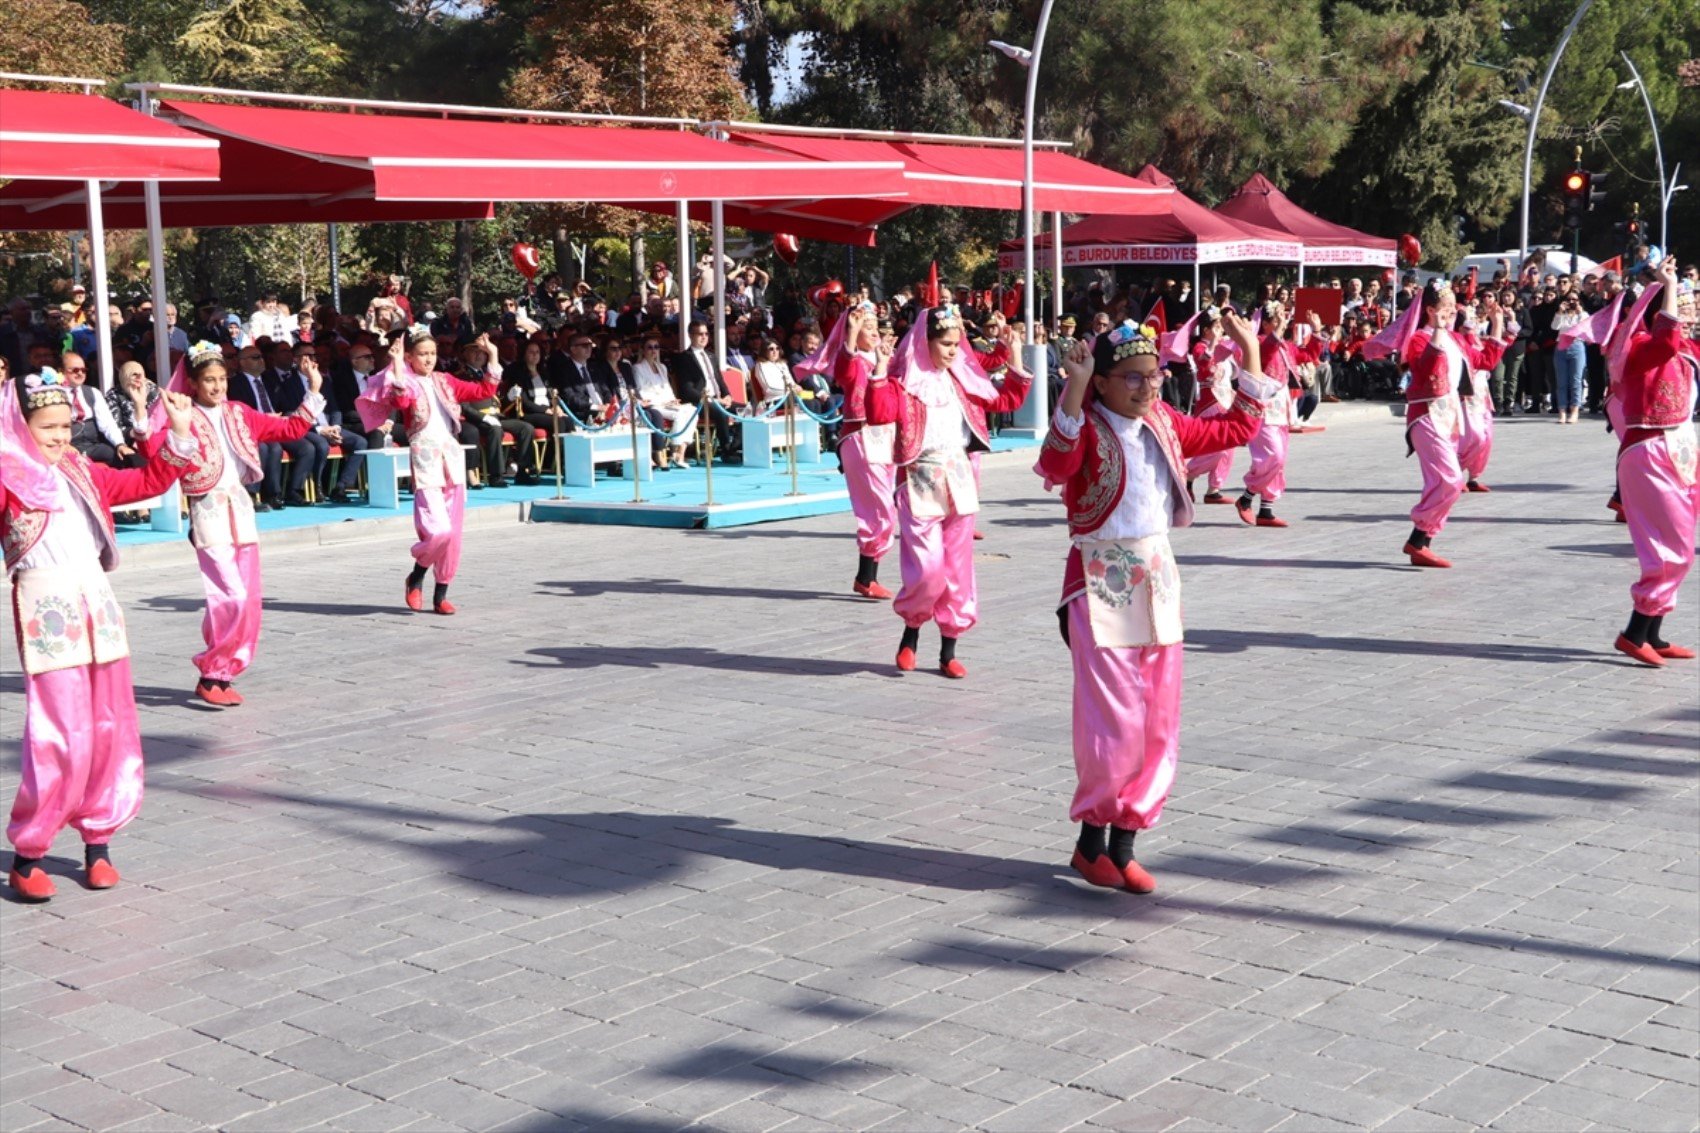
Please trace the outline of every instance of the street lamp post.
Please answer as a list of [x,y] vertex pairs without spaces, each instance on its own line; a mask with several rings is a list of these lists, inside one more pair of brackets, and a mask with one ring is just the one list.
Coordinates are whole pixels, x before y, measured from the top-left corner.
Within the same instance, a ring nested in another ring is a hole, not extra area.
[[[1023,189],[1022,193],[1024,256],[1023,314],[1026,327],[1025,368],[1033,374],[1041,364],[1042,353],[1034,343],[1036,282],[1035,239],[1034,158],[1035,103],[1039,71],[1046,32],[1054,0],[1044,0],[1030,52],[995,40],[991,45],[1027,68],[1023,129]],[[1046,382],[1034,382],[1022,415],[1030,420],[1036,437],[1043,430],[1048,414]]]
[[1660,209],[1659,243],[1661,247],[1668,247],[1668,239],[1666,227],[1670,184],[1666,178],[1659,127],[1650,97],[1645,84],[1627,52],[1619,52],[1634,78],[1628,83],[1619,85],[1619,90],[1631,86],[1638,88],[1648,115],[1654,141],[1659,183]]
[[1582,0],[1565,29],[1549,61],[1535,101],[1530,111],[1523,169],[1523,194],[1519,251],[1519,270],[1528,256],[1531,198],[1532,158],[1540,116],[1551,80],[1564,51],[1577,26],[1592,4],[1594,0]]

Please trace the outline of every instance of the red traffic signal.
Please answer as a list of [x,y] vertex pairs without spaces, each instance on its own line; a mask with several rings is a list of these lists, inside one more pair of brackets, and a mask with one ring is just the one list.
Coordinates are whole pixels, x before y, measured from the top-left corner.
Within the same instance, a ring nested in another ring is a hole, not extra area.
[[1572,171],[1564,177],[1563,188],[1566,194],[1579,195],[1585,192],[1588,186],[1588,175],[1581,171]]

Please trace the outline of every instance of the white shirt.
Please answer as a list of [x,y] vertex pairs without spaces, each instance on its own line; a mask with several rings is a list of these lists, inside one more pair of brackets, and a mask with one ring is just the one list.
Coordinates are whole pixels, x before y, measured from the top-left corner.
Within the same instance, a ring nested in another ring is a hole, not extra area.
[[[1120,443],[1124,462],[1124,490],[1115,508],[1103,524],[1092,533],[1073,537],[1076,544],[1108,540],[1141,538],[1166,533],[1170,530],[1174,482],[1166,459],[1155,436],[1144,421],[1105,411],[1095,417],[1100,428],[1106,420]],[[1061,435],[1070,439],[1078,437],[1085,416],[1068,417],[1059,404],[1052,422]]]
[[954,380],[949,382],[951,395],[943,405],[926,405],[926,423],[921,444],[921,452],[962,450],[967,448],[971,439],[971,434]]
[[458,435],[451,433],[444,418],[445,412],[458,416],[458,407],[453,406],[445,407],[439,396],[436,383],[431,374],[421,377],[414,375],[430,405],[427,424],[421,433],[421,437],[429,437],[443,444],[459,445]]
[[194,407],[207,419],[222,448],[224,458],[221,474],[213,490],[223,489],[235,492],[243,490],[239,463],[227,430],[225,412],[221,406],[209,408],[198,404]]

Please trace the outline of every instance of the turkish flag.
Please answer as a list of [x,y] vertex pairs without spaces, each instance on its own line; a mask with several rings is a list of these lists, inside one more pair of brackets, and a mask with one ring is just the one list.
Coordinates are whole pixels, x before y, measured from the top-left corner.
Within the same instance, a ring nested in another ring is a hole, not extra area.
[[1159,337],[1167,333],[1165,304],[1159,298],[1153,305],[1146,317],[1144,325],[1151,327],[1155,330]]

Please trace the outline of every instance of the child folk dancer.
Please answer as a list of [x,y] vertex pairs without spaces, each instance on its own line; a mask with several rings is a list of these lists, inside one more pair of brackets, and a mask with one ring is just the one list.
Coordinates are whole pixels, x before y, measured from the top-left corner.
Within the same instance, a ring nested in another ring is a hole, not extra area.
[[878,320],[872,303],[861,303],[836,320],[822,349],[795,366],[798,377],[829,372],[844,399],[837,451],[857,526],[858,566],[853,592],[879,601],[893,596],[878,580],[878,565],[890,548],[897,529],[893,451],[895,428],[891,424],[873,425],[866,420],[869,383],[886,378],[891,352],[881,349]]
[[[1262,308],[1262,334],[1259,341],[1262,375],[1241,374],[1240,391],[1260,402],[1263,408],[1259,430],[1249,443],[1250,466],[1245,476],[1243,493],[1234,501],[1237,513],[1244,524],[1284,529],[1289,524],[1275,515],[1271,506],[1283,496],[1291,427],[1296,421],[1292,398],[1288,390],[1288,375],[1296,359],[1294,345],[1283,337],[1290,320],[1286,307],[1277,300],[1269,300]],[[1254,516],[1252,507],[1255,498],[1262,500]]]
[[974,518],[979,508],[976,478],[969,454],[990,449],[987,413],[1015,411],[1026,398],[1032,377],[1018,368],[1015,331],[1005,327],[1004,344],[1010,357],[1009,370],[1001,390],[987,377],[970,351],[963,349],[963,322],[955,306],[930,308],[898,345],[895,378],[876,373],[869,382],[865,411],[870,425],[895,425],[894,450],[902,583],[893,608],[906,624],[895,662],[900,671],[914,670],[921,626],[934,620],[941,632],[940,671],[949,678],[964,678],[968,671],[955,656],[956,640],[978,621],[973,560]]
[[[1628,318],[1616,329],[1607,345],[1608,373],[1620,446],[1616,469],[1623,510],[1640,568],[1640,576],[1630,589],[1633,614],[1614,644],[1617,650],[1647,666],[1661,667],[1667,660],[1695,658],[1695,650],[1668,642],[1662,635],[1663,619],[1675,607],[1680,586],[1694,563],[1697,516],[1700,512],[1700,485],[1697,481],[1697,444],[1693,418],[1700,357],[1681,327],[1675,260],[1667,256],[1656,266],[1657,283],[1649,286]],[[1662,300],[1656,313],[1650,309],[1654,298]]]
[[1146,330],[1129,322],[1076,348],[1063,363],[1068,380],[1035,469],[1049,489],[1061,484],[1072,538],[1058,617],[1074,661],[1073,744],[1078,783],[1069,816],[1082,825],[1070,866],[1094,885],[1149,894],[1157,883],[1132,855],[1135,832],[1155,826],[1174,780],[1179,736],[1182,677],[1182,629],[1179,578],[1168,539],[1169,528],[1191,525],[1195,509],[1184,487],[1187,458],[1246,445],[1259,429],[1264,406],[1246,390],[1260,388],[1259,347],[1251,324],[1225,312],[1228,335],[1239,345],[1244,366],[1239,394],[1227,413],[1207,419],[1181,414],[1161,402],[1157,346]]
[[[124,618],[105,576],[119,561],[112,511],[159,494],[185,473],[195,452],[188,400],[177,393],[162,396],[163,413],[172,435],[143,468],[116,470],[89,461],[71,447],[73,406],[71,390],[51,370],[0,384],[0,540],[13,586],[13,602],[26,700],[21,747],[21,779],[6,833],[15,850],[7,882],[22,901],[48,901],[57,889],[40,863],[63,827],[72,826],[85,841],[85,884],[94,890],[114,887],[120,879],[107,848],[112,835],[137,815],[143,797],[143,761]],[[145,435],[151,424],[142,417],[136,427]]]
[[446,595],[457,570],[461,547],[467,477],[466,464],[459,441],[459,404],[494,397],[502,375],[495,350],[486,333],[477,342],[492,366],[482,382],[466,382],[437,370],[437,346],[428,328],[416,325],[391,341],[388,364],[356,403],[369,429],[398,409],[403,415],[409,442],[409,453],[414,495],[414,520],[418,540],[411,549],[415,564],[405,581],[405,604],[415,612],[423,608],[422,586],[427,569],[434,573],[433,611],[441,615],[452,615],[457,611]]
[[1491,315],[1490,338],[1482,343],[1472,331],[1456,332],[1457,302],[1448,284],[1438,278],[1424,286],[1420,303],[1413,303],[1399,322],[1376,335],[1364,346],[1364,356],[1372,360],[1396,352],[1411,368],[1407,390],[1407,454],[1418,456],[1424,490],[1411,514],[1413,529],[1402,550],[1414,567],[1449,568],[1452,563],[1431,551],[1432,541],[1444,527],[1451,510],[1466,488],[1468,477],[1459,461],[1463,429],[1460,393],[1466,373],[1493,370],[1508,344],[1501,340],[1504,313],[1497,310]]
[[[1211,306],[1201,313],[1196,322],[1196,339],[1188,351],[1195,375],[1194,413],[1201,419],[1217,418],[1228,412],[1235,400],[1233,378],[1236,367],[1223,363],[1228,354],[1222,335],[1221,311]],[[1193,491],[1193,481],[1200,476],[1206,477],[1206,492],[1201,502],[1212,505],[1232,503],[1221,491],[1230,473],[1234,454],[1231,448],[1220,452],[1208,453],[1188,459],[1186,473],[1189,496]]]
[[190,538],[195,547],[207,604],[202,626],[205,650],[192,659],[200,674],[194,693],[203,701],[223,708],[244,703],[231,683],[252,664],[260,632],[263,594],[257,532],[249,486],[263,479],[258,445],[268,443],[293,443],[309,433],[324,405],[321,375],[313,358],[303,357],[301,367],[310,391],[292,416],[265,414],[227,397],[228,375],[219,346],[198,342],[173,374],[170,389],[190,394],[195,408],[190,423],[198,445],[195,467],[184,477],[183,487],[189,503]]
[[[1491,387],[1492,369],[1472,368],[1461,380],[1460,396],[1461,408],[1458,456],[1460,468],[1466,478],[1465,490],[1474,493],[1487,493],[1492,490],[1481,482],[1492,452],[1495,415]],[[1479,322],[1474,311],[1467,309],[1459,316],[1458,323],[1467,340],[1475,337]],[[1503,336],[1508,342],[1515,339],[1519,328],[1512,322],[1502,326]],[[1498,309],[1489,292],[1485,299],[1490,316]]]

